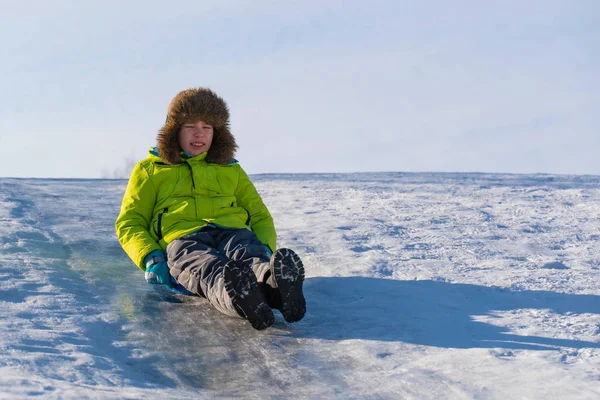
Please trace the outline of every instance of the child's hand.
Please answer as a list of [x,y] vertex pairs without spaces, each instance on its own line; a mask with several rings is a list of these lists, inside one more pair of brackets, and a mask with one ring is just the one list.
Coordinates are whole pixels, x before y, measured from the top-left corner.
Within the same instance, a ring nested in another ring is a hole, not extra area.
[[168,265],[166,261],[162,261],[154,264],[146,268],[145,277],[146,281],[151,284],[162,284],[170,287],[171,283]]
[[145,278],[148,283],[153,284],[162,284],[171,287],[171,283],[168,265],[166,261],[165,255],[162,250],[155,250],[146,256],[144,261],[146,265],[146,269]]
[[266,245],[264,245],[264,247],[268,256],[270,257],[274,254],[273,253],[270,248]]

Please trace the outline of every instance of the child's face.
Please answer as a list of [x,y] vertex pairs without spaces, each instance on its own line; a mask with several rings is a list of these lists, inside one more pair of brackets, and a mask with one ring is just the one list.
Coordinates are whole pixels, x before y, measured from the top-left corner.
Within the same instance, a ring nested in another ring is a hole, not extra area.
[[187,123],[181,126],[178,137],[181,149],[186,152],[192,157],[196,156],[208,151],[212,143],[213,135],[213,126],[202,121],[198,121],[194,123]]

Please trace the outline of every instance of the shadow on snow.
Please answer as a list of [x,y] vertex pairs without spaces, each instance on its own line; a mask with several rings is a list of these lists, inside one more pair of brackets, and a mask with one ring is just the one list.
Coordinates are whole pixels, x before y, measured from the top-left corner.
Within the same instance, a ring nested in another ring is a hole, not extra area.
[[546,350],[562,347],[577,348],[600,348],[600,343],[565,339],[518,335],[510,333],[509,329],[473,320],[474,315],[493,319],[492,312],[526,309],[550,310],[561,315],[572,313],[600,313],[600,295],[575,295],[544,291],[521,291],[468,284],[455,284],[437,281],[406,281],[359,277],[318,277],[307,279],[305,283],[308,312],[304,320],[296,326],[296,335],[300,337],[333,340],[357,339],[362,340],[397,341],[429,346],[449,348],[498,348]]

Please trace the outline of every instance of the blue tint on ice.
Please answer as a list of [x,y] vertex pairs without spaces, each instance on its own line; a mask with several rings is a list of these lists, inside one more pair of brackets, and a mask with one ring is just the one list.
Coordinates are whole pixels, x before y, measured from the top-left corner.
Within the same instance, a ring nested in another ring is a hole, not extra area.
[[[558,397],[570,394],[558,383],[565,373],[584,399],[596,395],[597,375],[587,372],[600,369],[600,292],[598,288],[600,253],[596,242],[600,234],[600,176],[398,173],[348,174],[260,175],[252,177],[274,216],[281,246],[292,246],[303,256],[307,271],[305,289],[308,310],[304,321],[287,325],[278,313],[274,328],[257,333],[245,321],[222,316],[199,297],[184,296],[144,281],[144,275],[125,255],[115,237],[114,224],[126,182],[117,180],[0,179],[0,393],[16,398],[35,395],[74,398],[97,397],[114,398],[129,397],[192,398],[203,397],[278,398],[433,398],[452,386],[455,398],[480,396],[483,383],[490,398],[551,391]],[[516,379],[515,389],[507,389],[502,381]],[[514,370],[528,371],[515,378]]]

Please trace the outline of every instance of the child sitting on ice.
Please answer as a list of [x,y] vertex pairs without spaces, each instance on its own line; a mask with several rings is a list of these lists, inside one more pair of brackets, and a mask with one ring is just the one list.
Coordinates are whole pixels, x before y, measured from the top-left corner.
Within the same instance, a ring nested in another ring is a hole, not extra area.
[[271,215],[246,173],[233,157],[237,146],[229,127],[229,111],[225,102],[209,89],[195,88],[180,92],[170,103],[165,124],[159,131],[157,147],[150,150],[149,156],[137,164],[132,172],[116,223],[117,236],[124,250],[138,267],[145,271],[146,281],[186,290],[206,298],[209,303],[224,314],[246,318],[255,329],[265,329],[274,323],[273,309],[280,310],[287,322],[296,322],[304,317],[306,306],[302,289],[305,268],[296,253],[288,249],[276,249],[276,233]]

